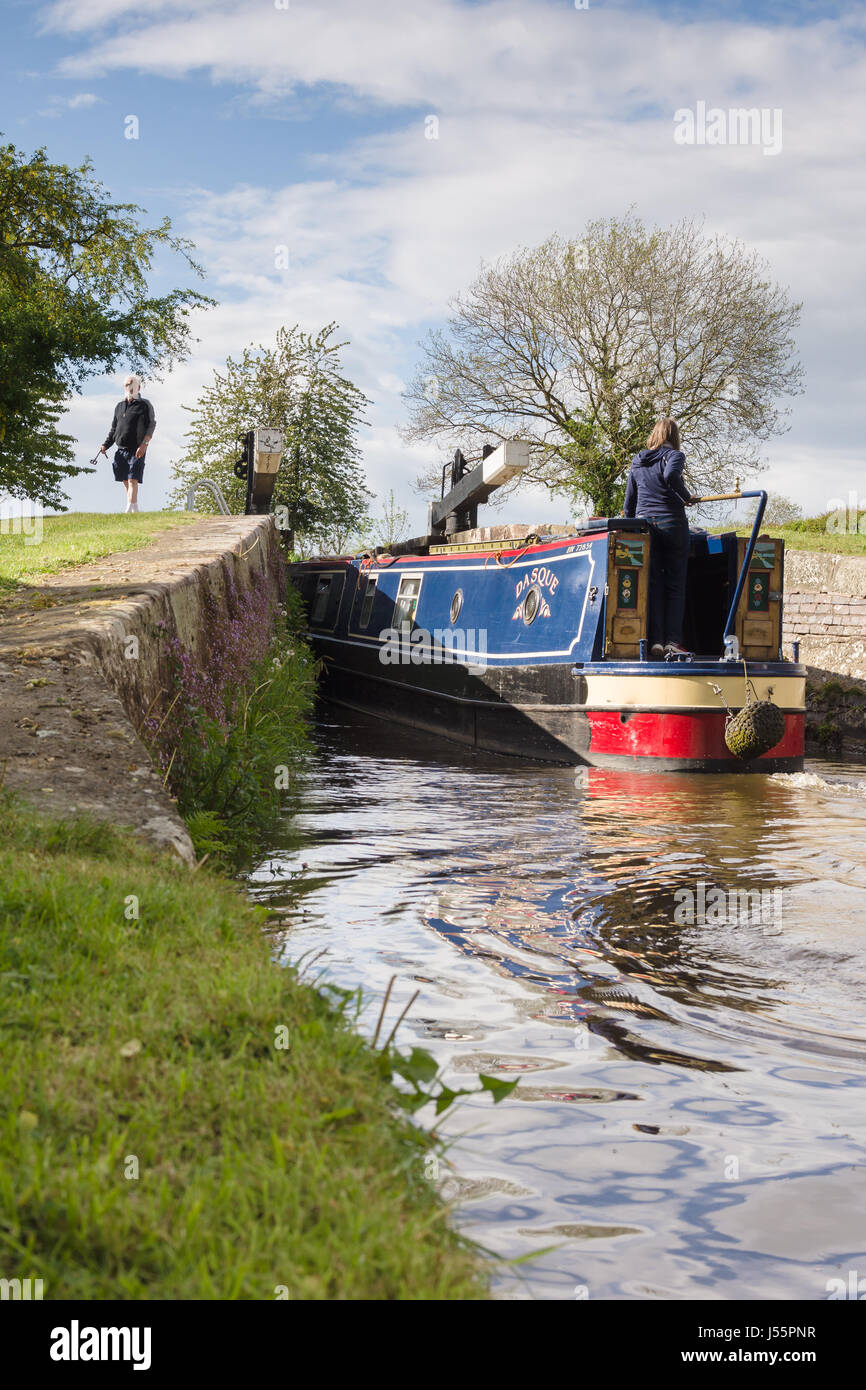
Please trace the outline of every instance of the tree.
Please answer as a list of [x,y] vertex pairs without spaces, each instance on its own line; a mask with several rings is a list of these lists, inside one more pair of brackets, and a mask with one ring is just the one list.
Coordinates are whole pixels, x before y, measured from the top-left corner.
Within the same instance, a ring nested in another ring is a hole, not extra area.
[[0,492],[64,510],[63,481],[87,470],[73,464],[75,439],[56,428],[69,398],[88,376],[113,370],[121,360],[145,376],[167,368],[188,355],[191,341],[191,311],[214,301],[188,288],[157,297],[148,294],[148,277],[157,254],[166,249],[179,254],[197,275],[203,274],[192,258],[192,243],[173,235],[168,217],[155,226],[140,225],[138,205],[112,203],[88,161],[75,168],[50,163],[42,148],[29,158],[10,144],[0,146]]
[[631,459],[645,444],[656,417],[654,408],[645,402],[629,406],[624,420],[617,420],[615,430],[610,420],[603,417],[594,419],[590,413],[576,414],[569,423],[569,438],[561,447],[561,455],[568,471],[560,483],[552,482],[552,489],[566,494],[576,509],[589,502],[597,515],[619,516],[623,504],[628,467]]
[[768,500],[764,520],[768,525],[783,526],[803,518],[803,512],[800,504],[784,495],[770,491],[768,495]]
[[[763,518],[763,525],[784,526],[803,519],[802,509],[798,503],[782,494],[770,490]],[[738,504],[732,511],[729,507],[719,519],[719,524],[739,528],[750,525],[755,509],[755,501]]]
[[[801,368],[792,358],[800,307],[770,279],[766,263],[740,243],[706,235],[700,224],[688,219],[668,228],[648,228],[630,211],[625,217],[591,221],[580,240],[553,236],[536,248],[523,248],[483,269],[469,289],[452,301],[448,328],[429,333],[419,367],[405,395],[410,417],[404,438],[461,447],[468,458],[479,457],[481,444],[519,435],[531,442],[531,468],[524,478],[588,498],[600,512],[620,496],[630,458],[654,418],[669,414],[681,423],[692,490],[717,491],[761,466],[756,444],[785,428],[779,398],[801,390]],[[418,482],[427,489],[434,482],[433,469]]]
[[[410,526],[409,512],[397,504],[393,489],[391,489],[384,504],[382,513],[377,517],[366,514],[359,518],[354,525],[334,525],[327,528],[320,536],[323,552],[334,555],[356,554],[362,551],[380,548],[386,550],[408,537]],[[310,548],[302,543],[302,548],[305,553]]]
[[382,513],[377,517],[372,519],[369,531],[369,542],[375,547],[381,547],[387,550],[407,537],[410,529],[410,519],[409,512],[397,504],[393,489],[391,489],[384,502]]
[[[330,341],[337,325],[329,323],[313,337],[296,326],[279,328],[274,346],[249,345],[238,359],[228,358],[224,371],[215,371],[212,384],[204,388],[194,407],[185,407],[192,415],[185,454],[173,467],[177,484],[171,499],[182,506],[189,484],[206,477],[218,482],[232,511],[243,510],[246,484],[235,476],[234,467],[240,456],[242,434],[259,425],[284,430],[285,452],[274,488],[273,505],[287,508],[290,528],[300,533],[305,549],[324,539],[329,530],[351,532],[366,517],[369,493],[362,479],[358,433],[368,401],[362,392],[341,374],[340,352],[347,344]],[[216,504],[203,494],[197,505],[207,511],[216,511]]]

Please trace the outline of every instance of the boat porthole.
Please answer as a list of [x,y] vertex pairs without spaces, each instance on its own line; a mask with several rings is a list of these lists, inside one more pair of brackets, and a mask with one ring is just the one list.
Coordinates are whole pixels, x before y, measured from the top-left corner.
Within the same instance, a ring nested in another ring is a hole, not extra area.
[[541,593],[538,587],[534,586],[527,591],[523,602],[522,609],[523,622],[527,625],[531,624],[537,615],[541,602]]
[[450,621],[452,625],[456,622],[463,605],[463,591],[459,588],[453,596],[450,607]]

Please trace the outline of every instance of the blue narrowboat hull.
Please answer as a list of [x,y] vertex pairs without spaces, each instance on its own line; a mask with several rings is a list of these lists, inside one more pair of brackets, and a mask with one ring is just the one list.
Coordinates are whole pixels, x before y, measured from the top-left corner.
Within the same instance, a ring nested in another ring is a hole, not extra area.
[[[485,751],[553,762],[663,771],[792,771],[802,767],[805,670],[796,663],[765,658],[732,664],[715,657],[675,663],[639,660],[637,631],[645,629],[648,550],[639,553],[647,527],[626,533],[609,530],[509,546],[444,547],[432,553],[310,560],[292,566],[291,574],[309,605],[308,638],[323,662],[323,695],[339,704]],[[786,733],[776,749],[752,763],[740,762],[724,743],[725,713],[746,703],[746,675],[759,698],[771,698],[785,711]],[[694,575],[726,570],[730,556],[709,537]]]

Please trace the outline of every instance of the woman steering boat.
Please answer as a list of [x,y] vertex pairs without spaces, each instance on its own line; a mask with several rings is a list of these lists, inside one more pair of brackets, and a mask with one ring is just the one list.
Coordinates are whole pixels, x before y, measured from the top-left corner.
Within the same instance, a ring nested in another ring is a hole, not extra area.
[[686,655],[681,645],[690,539],[685,507],[694,500],[683,480],[685,457],[680,447],[680,434],[675,420],[666,416],[657,422],[647,440],[647,445],[632,461],[626,489],[623,514],[626,518],[643,517],[652,524],[654,557],[649,589],[648,639],[651,659],[662,660],[669,655]]

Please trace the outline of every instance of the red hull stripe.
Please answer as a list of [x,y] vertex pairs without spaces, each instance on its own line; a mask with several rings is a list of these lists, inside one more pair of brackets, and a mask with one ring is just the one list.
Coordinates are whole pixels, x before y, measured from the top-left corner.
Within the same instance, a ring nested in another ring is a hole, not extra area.
[[[690,759],[721,758],[736,761],[724,743],[725,712],[712,710],[693,714],[644,712],[631,715],[614,711],[589,711],[587,715],[591,730],[590,752],[601,754]],[[804,715],[799,713],[785,715],[786,726],[783,738],[766,756],[771,759],[804,756]]]

